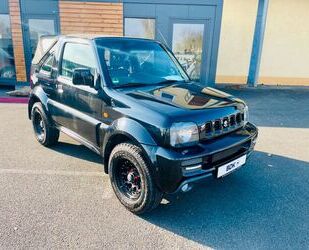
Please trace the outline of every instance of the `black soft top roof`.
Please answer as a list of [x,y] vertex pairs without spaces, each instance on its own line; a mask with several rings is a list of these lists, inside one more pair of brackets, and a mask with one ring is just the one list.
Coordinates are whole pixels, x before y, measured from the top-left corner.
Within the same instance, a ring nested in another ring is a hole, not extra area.
[[71,34],[67,35],[47,35],[41,36],[38,42],[34,57],[31,63],[35,65],[39,64],[42,59],[51,48],[52,47],[61,39],[68,39],[72,38],[92,40],[108,38],[121,39],[127,39],[146,40],[151,40],[153,39],[138,38],[128,37],[118,36],[103,34]]

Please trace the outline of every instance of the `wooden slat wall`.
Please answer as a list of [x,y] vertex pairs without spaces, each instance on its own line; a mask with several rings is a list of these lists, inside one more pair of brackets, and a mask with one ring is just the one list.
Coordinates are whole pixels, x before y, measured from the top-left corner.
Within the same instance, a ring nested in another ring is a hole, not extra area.
[[60,0],[59,4],[61,31],[62,34],[82,33],[97,34],[106,34],[118,36],[123,36],[123,3],[90,2],[79,2]]
[[22,29],[21,23],[20,8],[19,0],[9,0],[9,6],[10,16],[11,26],[14,54],[16,73],[16,80],[22,82],[26,82],[27,80],[26,73],[25,60],[23,44]]

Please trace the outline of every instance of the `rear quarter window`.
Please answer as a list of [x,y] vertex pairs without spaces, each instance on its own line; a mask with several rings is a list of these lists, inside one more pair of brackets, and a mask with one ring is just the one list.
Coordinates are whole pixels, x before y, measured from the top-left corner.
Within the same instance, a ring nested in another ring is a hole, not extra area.
[[45,36],[41,37],[38,43],[33,60],[32,59],[32,64],[39,64],[42,59],[43,58],[44,58],[48,51],[49,51],[55,48],[58,40],[58,38],[54,36],[50,36],[44,37]]
[[42,65],[39,72],[42,74],[49,75],[51,74],[55,58],[54,53],[53,53],[48,56],[48,57]]

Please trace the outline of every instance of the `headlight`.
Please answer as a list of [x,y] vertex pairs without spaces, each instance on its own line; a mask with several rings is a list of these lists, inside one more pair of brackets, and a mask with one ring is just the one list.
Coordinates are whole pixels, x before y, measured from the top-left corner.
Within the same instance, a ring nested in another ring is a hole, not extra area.
[[248,106],[245,106],[244,109],[244,123],[246,124],[247,123],[249,119],[249,115]]
[[196,124],[192,122],[182,122],[178,123],[175,123],[171,126],[170,131],[170,142],[171,146],[175,147],[190,146],[197,144],[199,140],[199,133],[198,128]]

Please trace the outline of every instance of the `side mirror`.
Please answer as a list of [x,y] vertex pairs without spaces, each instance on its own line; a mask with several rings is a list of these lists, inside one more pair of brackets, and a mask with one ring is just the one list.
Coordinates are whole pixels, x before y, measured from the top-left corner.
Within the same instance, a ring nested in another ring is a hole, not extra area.
[[94,87],[94,77],[92,74],[90,69],[84,68],[76,68],[78,69],[74,69],[73,73],[73,77],[72,82],[74,85],[84,85],[92,87]]

